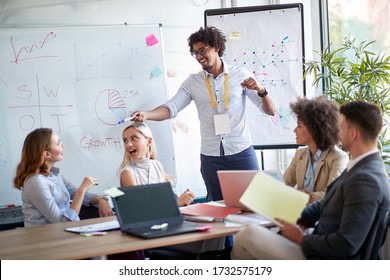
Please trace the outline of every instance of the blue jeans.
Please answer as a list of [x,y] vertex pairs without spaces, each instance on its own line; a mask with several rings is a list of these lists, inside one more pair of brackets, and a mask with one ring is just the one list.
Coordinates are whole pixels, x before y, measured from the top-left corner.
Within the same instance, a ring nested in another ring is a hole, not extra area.
[[215,201],[223,199],[219,182],[217,175],[217,170],[259,170],[258,161],[253,147],[249,147],[241,152],[233,155],[223,156],[206,156],[201,153],[201,173],[207,189],[207,201]]

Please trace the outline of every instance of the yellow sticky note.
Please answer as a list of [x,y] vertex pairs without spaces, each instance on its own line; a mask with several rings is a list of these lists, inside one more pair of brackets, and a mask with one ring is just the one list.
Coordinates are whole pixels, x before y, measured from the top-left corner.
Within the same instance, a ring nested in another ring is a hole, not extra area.
[[106,189],[104,192],[108,195],[112,197],[116,197],[119,196],[124,195],[124,192],[120,191],[118,188],[114,187],[113,187],[109,189]]
[[229,38],[231,40],[239,40],[240,38],[240,32],[230,32],[229,35],[228,39]]
[[296,223],[302,211],[309,201],[309,195],[286,185],[263,172],[259,172],[254,177],[239,201],[255,212],[269,219],[278,226],[282,225],[274,220],[275,218],[279,218],[291,223]]

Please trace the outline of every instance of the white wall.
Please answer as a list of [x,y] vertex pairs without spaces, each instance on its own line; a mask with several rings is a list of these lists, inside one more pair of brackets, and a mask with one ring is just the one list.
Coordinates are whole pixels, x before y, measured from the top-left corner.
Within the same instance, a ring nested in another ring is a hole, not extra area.
[[[177,89],[189,73],[200,71],[200,66],[189,54],[187,43],[188,36],[204,25],[204,10],[209,9],[237,6],[252,6],[270,3],[275,4],[276,1],[235,0],[149,0],[145,1],[131,0],[0,0],[0,27],[41,26],[49,26],[53,25],[60,26],[110,24],[121,24],[125,22],[129,24],[161,23],[163,27],[164,56],[168,78],[167,83],[169,95],[174,95]],[[194,190],[198,196],[205,195],[205,189],[200,173],[199,144],[199,125],[194,105],[191,105],[179,114],[177,122],[173,124],[177,131],[173,136],[176,156],[176,171],[179,183],[179,188],[183,189],[188,187]],[[265,151],[265,169],[283,169],[288,161],[280,165],[279,159],[283,159],[284,155],[276,151]],[[311,44],[308,43],[311,37],[310,18],[311,7],[310,0],[301,1],[305,6],[305,30],[306,46],[311,51]],[[187,132],[181,130],[182,123],[187,124]],[[279,1],[284,4],[290,1]],[[153,109],[151,108],[139,108],[143,109]]]
[[[201,70],[197,62],[190,56],[187,41],[189,35],[204,25],[204,9],[221,8],[223,1],[188,0],[184,1],[172,0],[150,0],[146,1],[132,0],[102,0],[96,1],[84,0],[0,0],[0,27],[43,26],[58,26],[120,24],[126,23],[133,24],[162,23],[163,29],[164,58],[168,74],[167,83],[169,95],[174,95],[177,89],[189,73]],[[177,121],[184,120],[187,124],[189,132],[185,133],[179,129],[174,135],[176,171],[180,188],[191,188],[200,196],[205,195],[205,188],[200,173],[199,144],[199,126],[193,104],[180,113]],[[151,108],[139,108],[143,109],[153,109]]]

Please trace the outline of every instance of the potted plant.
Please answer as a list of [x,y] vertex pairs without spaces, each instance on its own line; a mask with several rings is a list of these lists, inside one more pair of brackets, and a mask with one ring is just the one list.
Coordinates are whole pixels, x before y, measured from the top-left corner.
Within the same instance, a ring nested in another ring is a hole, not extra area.
[[309,61],[305,63],[304,79],[310,74],[314,74],[314,79],[313,84],[317,87],[322,84],[323,86],[323,94],[329,98],[334,99],[340,106],[350,101],[360,99],[369,101],[381,107],[384,114],[384,128],[378,138],[378,148],[386,165],[390,167],[390,141],[387,136],[387,125],[389,124],[390,110],[390,57],[382,54],[377,54],[368,50],[369,46],[376,41],[363,41],[358,44],[350,37],[345,37],[342,46],[336,50],[332,50],[330,44],[322,53],[318,53],[320,57],[320,61]]

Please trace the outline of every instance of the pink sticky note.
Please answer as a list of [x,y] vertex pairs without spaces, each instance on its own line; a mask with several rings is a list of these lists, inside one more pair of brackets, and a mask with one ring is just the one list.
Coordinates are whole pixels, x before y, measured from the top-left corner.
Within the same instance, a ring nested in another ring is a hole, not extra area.
[[146,40],[147,45],[149,46],[153,46],[153,45],[158,43],[158,41],[154,34],[151,34],[145,38]]
[[209,229],[213,227],[211,226],[199,226],[201,227],[197,227],[196,230],[200,231],[204,231]]

